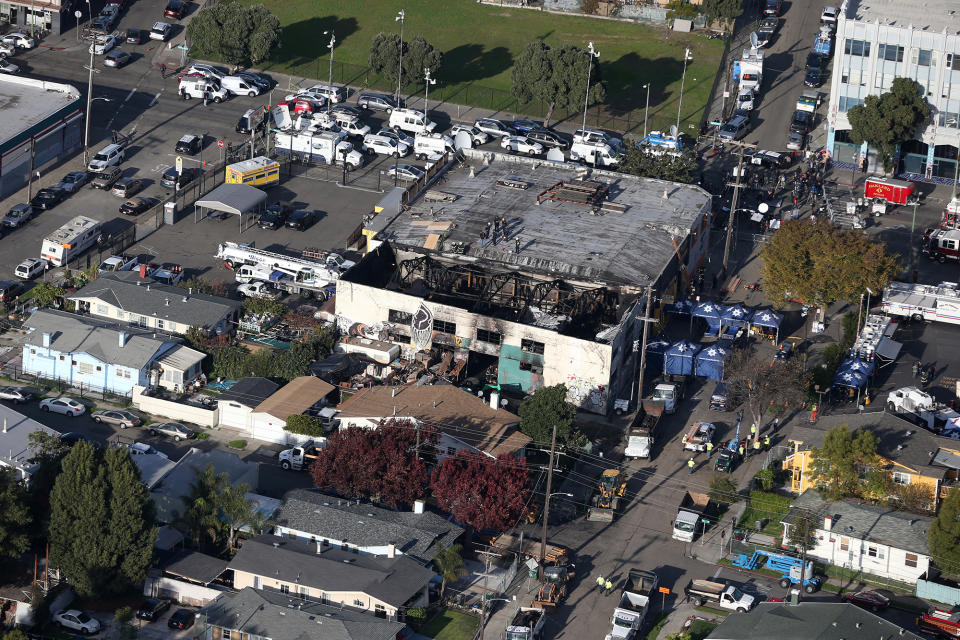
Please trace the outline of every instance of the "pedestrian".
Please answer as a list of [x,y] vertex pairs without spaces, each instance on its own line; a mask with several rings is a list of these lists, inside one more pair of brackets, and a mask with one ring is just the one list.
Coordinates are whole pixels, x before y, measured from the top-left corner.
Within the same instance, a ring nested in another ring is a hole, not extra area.
[[599,575],[597,579],[597,585],[601,592],[604,590],[605,580],[603,576]]
[[162,80],[166,78],[167,69],[166,65],[162,63],[160,66],[161,76]]
[[759,437],[758,437],[754,439],[753,446],[754,453],[757,454],[760,452],[761,448],[761,443]]
[[608,578],[605,581],[605,595],[609,595],[612,591],[613,589],[613,585],[612,581]]
[[772,428],[775,432],[778,427],[779,423],[779,416],[776,416],[773,421],[772,424]]
[[860,163],[860,168],[862,173],[866,173],[868,168],[868,160],[866,156],[865,156],[861,158]]
[[713,443],[711,442],[707,442],[706,447],[706,451],[708,459],[708,460],[712,457]]
[[521,243],[519,236],[516,238],[515,245],[515,253],[518,254],[520,253]]
[[755,437],[757,430],[756,424],[752,424],[750,428],[750,432],[752,437]]
[[764,437],[763,447],[764,445],[764,450],[767,451],[770,449],[770,444],[771,444],[769,434]]
[[203,102],[204,106],[207,106],[208,104],[208,95],[209,95],[207,91],[204,91],[203,94]]
[[914,269],[912,275],[913,279],[913,283],[917,283],[918,281],[918,270],[916,269]]
[[738,448],[738,452],[741,458],[745,458],[745,448],[742,442],[741,442]]
[[689,474],[693,474],[694,472],[695,462],[693,458],[691,457],[688,461],[687,465],[689,470]]
[[918,361],[913,364],[912,369],[912,377],[916,378],[918,375],[922,365],[919,361]]

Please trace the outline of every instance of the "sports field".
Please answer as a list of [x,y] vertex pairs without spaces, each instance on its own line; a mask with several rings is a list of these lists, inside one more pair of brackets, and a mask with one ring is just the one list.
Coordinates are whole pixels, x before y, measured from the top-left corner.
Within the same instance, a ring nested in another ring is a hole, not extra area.
[[[302,0],[268,0],[264,3],[277,15],[284,27],[282,45],[262,67],[267,70],[308,78],[327,79],[329,67],[326,30],[333,29],[337,39],[334,60],[334,80],[357,86],[387,87],[366,68],[371,39],[381,31],[398,32],[401,24],[394,19],[400,8],[405,10],[404,40],[420,36],[444,52],[444,64],[430,93],[431,104],[436,100],[543,116],[546,105],[517,105],[510,95],[510,73],[514,59],[529,41],[540,38],[552,45],[572,44],[584,47],[592,40],[600,55],[599,60],[608,98],[602,110],[590,116],[612,120],[601,125],[622,129],[642,129],[646,91],[642,86],[651,82],[650,107],[651,128],[665,128],[676,120],[685,47],[691,48],[692,62],[688,65],[683,101],[683,129],[700,118],[711,89],[723,49],[722,41],[631,23],[485,5],[467,0],[324,0],[316,3]],[[405,87],[407,93],[422,93],[422,84]]]

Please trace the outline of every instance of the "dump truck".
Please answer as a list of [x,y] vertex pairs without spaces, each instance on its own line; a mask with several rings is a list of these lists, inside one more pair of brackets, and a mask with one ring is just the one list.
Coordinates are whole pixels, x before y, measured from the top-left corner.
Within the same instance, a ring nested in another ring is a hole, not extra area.
[[653,392],[652,400],[662,402],[664,406],[663,413],[672,414],[676,412],[680,401],[683,396],[683,383],[675,381],[668,381],[656,385]]
[[935,400],[931,395],[915,387],[911,386],[897,389],[891,392],[887,397],[886,408],[888,412],[899,416],[934,433],[940,433],[948,424],[952,424],[960,418],[960,414]]
[[747,612],[755,605],[755,597],[745,594],[736,586],[711,580],[693,579],[684,589],[685,596],[693,601],[699,606],[710,604],[738,612]]
[[701,422],[695,422],[682,439],[682,449],[697,452],[702,452],[707,450],[707,443],[713,443],[716,431],[716,427],[713,423]]
[[665,402],[649,399],[643,401],[628,431],[627,445],[624,453],[626,457],[635,459],[652,457],[652,450],[655,440],[656,429],[665,408]]
[[622,482],[622,472],[618,469],[605,469],[602,474],[598,485],[591,499],[591,506],[587,514],[587,521],[601,521],[608,522],[612,521],[619,507],[620,501],[626,490],[626,482]]
[[612,628],[604,640],[626,640],[634,638],[642,626],[646,615],[649,609],[650,597],[659,584],[658,576],[650,571],[631,569],[628,575],[628,579],[618,605],[615,609],[611,620]]
[[324,448],[326,441],[325,437],[321,441],[313,440],[298,446],[283,451],[279,454],[278,459],[281,467],[286,470],[302,470],[307,469],[312,462],[316,460],[319,449]]
[[673,524],[672,538],[680,541],[693,542],[702,523],[704,527],[712,520],[713,511],[710,499],[707,494],[687,491],[683,497]]
[[509,624],[507,625],[504,640],[535,640],[539,638],[545,621],[545,610],[537,607],[520,607],[514,615]]
[[[525,555],[539,559],[540,539],[534,536],[522,536],[512,533],[505,533],[486,541],[489,546],[506,552]],[[570,556],[566,548],[552,545],[548,539],[544,559],[546,564],[558,566],[566,566],[570,564]]]
[[568,592],[568,584],[574,577],[573,565],[566,566],[549,566],[544,568],[540,587],[536,596],[531,603],[531,607],[555,607],[565,598]]

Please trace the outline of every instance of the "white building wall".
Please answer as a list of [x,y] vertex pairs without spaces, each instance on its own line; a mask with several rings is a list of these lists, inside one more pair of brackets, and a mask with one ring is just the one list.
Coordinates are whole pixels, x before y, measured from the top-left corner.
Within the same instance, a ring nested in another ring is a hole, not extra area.
[[917,578],[922,577],[929,567],[929,557],[922,554],[916,554],[916,567],[907,566],[908,551],[887,545],[866,541],[838,531],[829,531],[819,528],[816,533],[817,543],[815,547],[808,551],[808,555],[829,564],[851,570],[909,583],[916,583]]

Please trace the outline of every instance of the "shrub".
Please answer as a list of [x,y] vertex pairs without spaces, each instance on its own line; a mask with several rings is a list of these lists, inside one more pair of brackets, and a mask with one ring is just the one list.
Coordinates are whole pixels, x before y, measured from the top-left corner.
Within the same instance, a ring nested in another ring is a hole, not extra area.
[[247,444],[248,444],[246,440],[241,440],[233,440],[228,443],[228,447],[236,449],[242,449],[246,448]]
[[288,416],[286,420],[285,430],[290,432],[313,437],[320,437],[324,436],[324,432],[322,422],[319,418],[300,414]]
[[417,628],[425,622],[427,613],[425,608],[418,607],[414,608],[408,609],[406,613],[406,621],[416,628]]
[[196,439],[199,440],[205,440],[210,438],[210,434],[208,433],[202,432],[196,434]]

